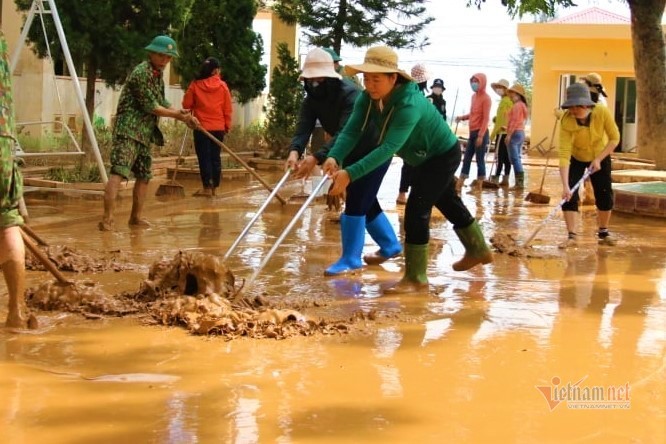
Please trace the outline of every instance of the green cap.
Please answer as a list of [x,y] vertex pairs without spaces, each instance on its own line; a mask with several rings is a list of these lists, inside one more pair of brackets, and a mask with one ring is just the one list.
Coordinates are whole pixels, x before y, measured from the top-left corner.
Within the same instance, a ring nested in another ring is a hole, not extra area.
[[145,50],[156,53],[168,55],[172,57],[178,57],[179,55],[177,51],[176,43],[171,37],[164,35],[156,36],[149,45],[145,47]]
[[342,60],[340,56],[331,48],[323,48],[326,52],[330,54],[334,62],[338,62]]

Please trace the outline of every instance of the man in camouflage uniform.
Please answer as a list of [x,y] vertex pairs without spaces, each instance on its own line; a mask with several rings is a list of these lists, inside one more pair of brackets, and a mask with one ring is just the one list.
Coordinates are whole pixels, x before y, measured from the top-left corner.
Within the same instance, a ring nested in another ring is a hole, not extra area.
[[165,98],[165,85],[162,77],[163,71],[173,57],[178,57],[175,41],[167,36],[158,36],[145,48],[148,52],[148,59],[135,67],[128,77],[120,96],[113,133],[113,145],[111,153],[111,175],[105,189],[103,220],[98,225],[101,231],[110,231],[114,229],[114,218],[115,202],[122,179],[128,180],[132,172],[135,179],[131,214],[128,225],[136,227],[146,227],[150,224],[141,217],[149,181],[152,177],[151,170],[152,161],[151,150],[152,143],[161,146],[165,143],[158,125],[159,117],[167,117],[182,121],[192,128],[198,126],[198,121],[186,110],[175,110]]
[[8,313],[6,323],[7,327],[26,328],[28,321],[24,298],[25,288],[25,252],[24,245],[19,227],[24,223],[18,209],[23,187],[21,174],[15,164],[12,152],[15,130],[14,110],[11,83],[11,73],[7,55],[8,51],[4,36],[0,30],[0,263],[9,294]]

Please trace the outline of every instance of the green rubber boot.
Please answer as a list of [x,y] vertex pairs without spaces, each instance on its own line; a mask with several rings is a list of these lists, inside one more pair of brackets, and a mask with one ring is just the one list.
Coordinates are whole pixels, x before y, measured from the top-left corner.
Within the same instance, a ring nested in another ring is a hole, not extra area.
[[479,264],[487,264],[493,261],[492,253],[485,241],[483,234],[476,220],[471,225],[462,229],[456,229],[455,231],[465,248],[465,254],[463,258],[453,264],[454,271],[465,271]]
[[419,245],[409,244],[405,244],[404,250],[405,262],[405,271],[401,280],[394,286],[385,290],[386,294],[400,294],[427,291],[428,287],[427,271],[428,257],[428,244]]

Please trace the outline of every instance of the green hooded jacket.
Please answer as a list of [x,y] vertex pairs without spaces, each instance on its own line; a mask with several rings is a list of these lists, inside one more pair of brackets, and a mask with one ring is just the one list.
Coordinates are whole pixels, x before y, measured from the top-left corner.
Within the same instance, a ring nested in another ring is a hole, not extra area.
[[362,177],[382,165],[396,154],[403,158],[408,165],[417,166],[431,158],[443,154],[457,145],[457,138],[437,110],[419,90],[415,82],[397,85],[380,112],[377,101],[371,99],[367,92],[362,92],[356,100],[352,114],[336,140],[328,155],[336,160],[339,165],[343,165],[346,157],[353,151],[367,126],[373,125],[380,136],[378,145],[361,159],[345,167],[352,181]]

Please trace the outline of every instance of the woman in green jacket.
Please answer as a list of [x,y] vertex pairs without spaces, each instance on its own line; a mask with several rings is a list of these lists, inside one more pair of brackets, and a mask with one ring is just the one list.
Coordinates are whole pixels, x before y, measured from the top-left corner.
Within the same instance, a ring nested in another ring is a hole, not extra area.
[[[409,76],[398,68],[397,54],[389,47],[379,46],[368,49],[363,64],[346,66],[351,73],[363,73],[365,89],[356,101],[353,112],[328,155],[323,171],[332,176],[334,182],[329,191],[333,195],[341,194],[349,185],[383,165],[396,154],[415,168],[411,192],[407,201],[405,213],[405,269],[402,281],[386,291],[397,293],[411,292],[427,289],[427,270],[430,214],[433,206],[437,207],[452,224],[465,249],[465,257],[452,265],[455,271],[467,270],[480,263],[486,264],[492,262],[492,257],[479,226],[455,191],[455,172],[460,164],[461,152],[457,138],[432,105],[423,95]],[[343,163],[368,125],[376,125],[380,133],[378,146],[354,163]],[[339,165],[346,165],[340,170]]]

